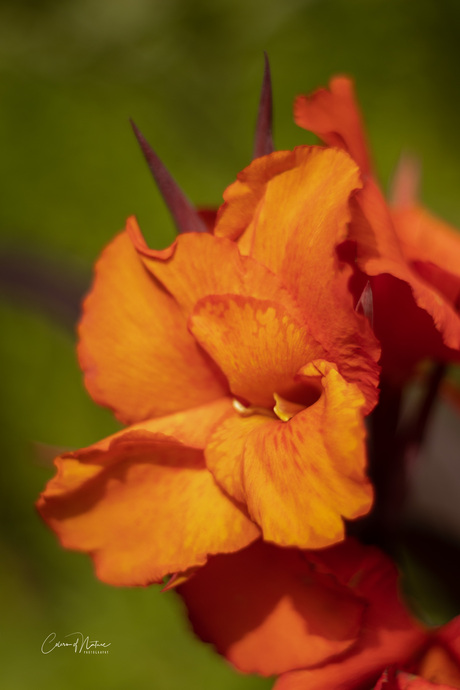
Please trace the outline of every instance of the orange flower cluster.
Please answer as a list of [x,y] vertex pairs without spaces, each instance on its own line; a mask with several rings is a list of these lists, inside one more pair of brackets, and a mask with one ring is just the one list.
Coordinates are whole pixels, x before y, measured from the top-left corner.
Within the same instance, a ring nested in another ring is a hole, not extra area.
[[148,250],[134,218],[128,220],[127,229],[106,249],[97,266],[94,286],[86,301],[80,328],[79,354],[87,388],[97,402],[110,406],[129,428],[92,447],[63,455],[57,461],[58,471],[42,498],[38,508],[66,547],[89,551],[95,560],[98,577],[111,584],[148,584],[204,564],[208,555],[239,550],[260,537],[285,547],[320,548],[344,539],[344,518],[353,519],[370,511],[373,490],[366,475],[364,415],[374,407],[377,399],[379,346],[366,318],[356,311],[348,285],[352,269],[337,258],[334,247],[346,239],[350,196],[360,185],[358,168],[345,152],[303,146],[293,152],[278,152],[254,161],[229,188],[213,233],[185,233],[167,251]]
[[[346,535],[345,522],[367,515],[380,488],[368,479],[365,417],[377,406],[380,380],[400,389],[422,359],[460,360],[460,236],[420,208],[411,190],[414,181],[410,169],[401,169],[394,207],[386,204],[374,176],[350,80],[336,77],[329,88],[295,101],[296,122],[320,136],[326,146],[301,146],[292,151],[270,152],[268,130],[257,132],[256,157],[227,190],[217,215],[196,213],[176,189],[139,132],[135,131],[156,177],[160,179],[182,234],[165,250],[148,249],[134,217],[106,249],[97,263],[94,284],[84,304],[78,352],[88,391],[96,402],[109,407],[128,428],[90,447],[61,455],[56,461],[57,472],[38,501],[39,511],[65,547],[90,553],[99,579],[113,585],[148,585],[173,574],[197,632],[242,671],[279,676],[275,690],[356,690],[367,688],[429,688],[431,679],[460,689],[458,653],[451,673],[431,673],[444,640],[459,648],[458,625],[434,634],[413,619],[398,596],[398,572],[387,555]],[[385,412],[383,400],[376,411],[385,435]]]

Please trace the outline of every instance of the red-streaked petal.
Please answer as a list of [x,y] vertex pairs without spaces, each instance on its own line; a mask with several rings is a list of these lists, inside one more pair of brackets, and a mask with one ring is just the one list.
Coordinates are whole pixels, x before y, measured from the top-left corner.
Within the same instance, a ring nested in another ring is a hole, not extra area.
[[[360,184],[356,164],[342,151],[322,149],[318,147],[302,147],[292,152],[277,152],[254,161],[225,193],[226,203],[221,210],[214,233],[225,237],[193,234],[181,236],[170,249],[157,252],[147,248],[133,219],[129,223],[129,231],[147,268],[175,298],[185,314],[189,315],[198,300],[209,295],[239,294],[261,299],[273,299],[283,304],[291,313],[300,312],[300,323],[305,322],[314,339],[326,350],[328,359],[337,363],[340,370],[347,379],[358,384],[366,395],[366,412],[372,410],[377,398],[379,346],[366,319],[356,312],[348,285],[351,269],[340,264],[335,249],[346,238],[350,195]],[[237,236],[246,225],[246,230],[238,245],[225,238]],[[244,241],[251,256],[240,256]],[[225,229],[230,222],[235,231]]]
[[232,393],[253,405],[274,408],[274,393],[290,398],[299,387],[295,377],[299,369],[310,361],[324,355],[324,351],[313,339],[305,326],[297,321],[281,303],[236,295],[223,295],[203,298],[196,305],[190,320],[191,331],[201,345],[219,366],[227,378]]
[[336,150],[325,150],[318,147],[300,147],[293,152],[278,153],[253,162],[225,194],[226,202],[217,221],[215,233],[237,237],[246,223],[246,230],[238,241],[240,248],[275,273],[302,309],[306,323],[313,337],[326,350],[328,359],[337,363],[342,374],[349,380],[358,384],[366,395],[366,413],[376,404],[379,369],[376,363],[380,354],[379,346],[366,319],[355,311],[352,297],[348,287],[351,269],[340,264],[336,252],[337,245],[347,239],[347,223],[350,219],[349,197],[360,185],[357,166],[346,153]]
[[337,586],[331,576],[317,573],[302,552],[278,548],[262,542],[257,542],[242,551],[231,555],[214,557],[178,590],[188,607],[191,621],[197,634],[204,640],[210,642],[240,670],[247,673],[255,672],[264,675],[278,674],[290,669],[318,664],[346,650],[357,640],[365,603],[345,587]]
[[351,192],[360,185],[356,168],[347,154],[334,150],[325,151],[317,148],[297,149],[297,168],[275,177],[268,185],[265,196],[258,212],[251,255],[274,270],[308,316],[307,324],[314,338],[324,347],[330,360],[336,362],[342,374],[348,380],[358,384],[367,397],[366,413],[374,406],[377,398],[379,346],[366,319],[355,311],[348,285],[350,271],[339,265],[335,249],[346,237],[349,218],[348,200]]
[[318,90],[310,96],[303,95],[296,98],[294,109],[294,118],[297,125],[316,134],[329,146],[342,148],[349,152],[359,165],[364,173],[369,174],[371,170],[370,158],[362,120],[355,96],[353,81],[347,77],[339,76],[331,79],[328,90],[323,88]]
[[41,515],[57,534],[65,547],[90,553],[93,557],[98,577],[110,585],[143,585],[160,581],[168,574],[202,565],[210,554],[239,550],[258,537],[259,531],[239,507],[220,490],[205,465],[202,448],[208,435],[229,404],[223,400],[189,412],[150,421],[122,432],[92,447],[64,455],[57,459],[58,474],[48,485],[38,504]]
[[91,395],[97,402],[113,409],[119,419],[126,423],[135,422],[199,405],[219,397],[225,392],[226,386],[208,358],[200,349],[188,331],[184,317],[172,298],[154,280],[145,269],[128,236],[123,232],[104,251],[96,267],[96,278],[92,289],[84,304],[84,312],[79,328],[80,342],[78,351],[81,366],[85,374],[85,383]]
[[296,546],[302,548],[320,548],[339,541],[345,536],[342,517],[355,518],[369,511],[372,501],[372,488],[365,475],[366,455],[364,442],[365,432],[362,414],[364,399],[357,386],[347,383],[329,363],[318,362],[302,369],[302,375],[309,378],[321,376],[323,393],[318,401],[286,422],[280,421],[256,414],[249,417],[230,416],[216,428],[205,451],[207,465],[221,486],[237,500],[246,503],[251,517],[261,528],[265,539],[283,546]]
[[251,296],[257,299],[270,299],[282,302],[291,312],[297,313],[299,309],[292,297],[283,287],[277,277],[263,265],[249,257],[242,256],[234,242],[207,234],[192,233],[181,235],[168,249],[159,251],[148,249],[134,218],[129,218],[127,227],[130,235],[146,268],[166,289],[174,298],[187,318],[199,300],[210,295],[219,295],[234,294]]
[[[318,274],[329,277],[329,268],[334,265],[335,247],[346,238],[346,224],[349,220],[348,201],[351,193],[361,187],[358,168],[352,159],[342,151],[303,146],[291,152],[277,152],[252,162],[238,177],[237,181],[224,192],[225,205],[220,209],[215,230],[216,235],[236,238],[243,230],[253,235],[249,254],[278,274],[283,274],[291,286],[301,281],[304,265],[306,274],[302,278],[314,282],[309,270],[313,265],[317,280]],[[292,266],[296,268],[294,277],[289,275]]]

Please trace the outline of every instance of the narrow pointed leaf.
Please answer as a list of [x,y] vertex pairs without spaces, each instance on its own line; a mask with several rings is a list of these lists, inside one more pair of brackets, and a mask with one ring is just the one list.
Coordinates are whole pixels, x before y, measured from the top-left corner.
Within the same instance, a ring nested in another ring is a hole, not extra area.
[[172,216],[179,233],[194,232],[207,232],[207,228],[204,222],[200,217],[198,213],[144,137],[133,121],[131,120],[132,128],[152,174],[170,212]]
[[274,149],[272,137],[272,90],[270,68],[267,55],[265,53],[265,64],[263,80],[259,104],[258,116],[257,120],[254,145],[253,159],[272,153]]

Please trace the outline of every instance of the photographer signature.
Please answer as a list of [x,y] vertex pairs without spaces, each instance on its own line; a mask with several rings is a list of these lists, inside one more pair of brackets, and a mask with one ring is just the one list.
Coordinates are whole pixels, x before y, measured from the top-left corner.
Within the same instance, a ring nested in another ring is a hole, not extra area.
[[88,635],[86,637],[80,632],[76,632],[65,635],[65,638],[70,638],[69,641],[56,641],[56,633],[52,632],[46,637],[41,646],[41,652],[44,654],[48,654],[58,648],[67,647],[73,647],[75,653],[108,653],[107,648],[112,644],[94,640],[90,640]]

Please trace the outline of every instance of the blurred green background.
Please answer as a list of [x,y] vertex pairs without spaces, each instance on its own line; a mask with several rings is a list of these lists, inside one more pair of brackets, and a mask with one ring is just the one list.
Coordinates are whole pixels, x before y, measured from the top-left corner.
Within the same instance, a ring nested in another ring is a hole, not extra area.
[[[219,205],[223,190],[249,161],[265,50],[270,57],[274,89],[275,143],[278,149],[314,141],[292,123],[293,96],[325,84],[335,72],[354,76],[381,181],[386,187],[402,149],[413,152],[423,160],[423,202],[460,227],[460,129],[457,122],[460,109],[460,4],[453,0],[16,0],[0,4],[0,161],[2,200],[0,207],[2,430],[0,553],[1,622],[0,679],[11,690],[96,687],[145,690],[268,688],[271,681],[240,676],[190,634],[181,606],[173,594],[161,594],[158,589],[113,589],[96,581],[88,558],[62,550],[34,513],[34,501],[52,472],[48,463],[54,447],[79,447],[93,442],[117,428],[109,413],[96,407],[84,391],[74,352],[74,327],[79,299],[90,284],[92,264],[103,246],[121,229],[127,216],[135,212],[151,246],[165,246],[173,236],[173,227],[143,161],[127,120],[133,118],[194,202],[203,205]],[[60,639],[76,630],[112,644],[107,656],[82,656],[64,648],[44,657],[39,648],[45,637],[54,630]]]

